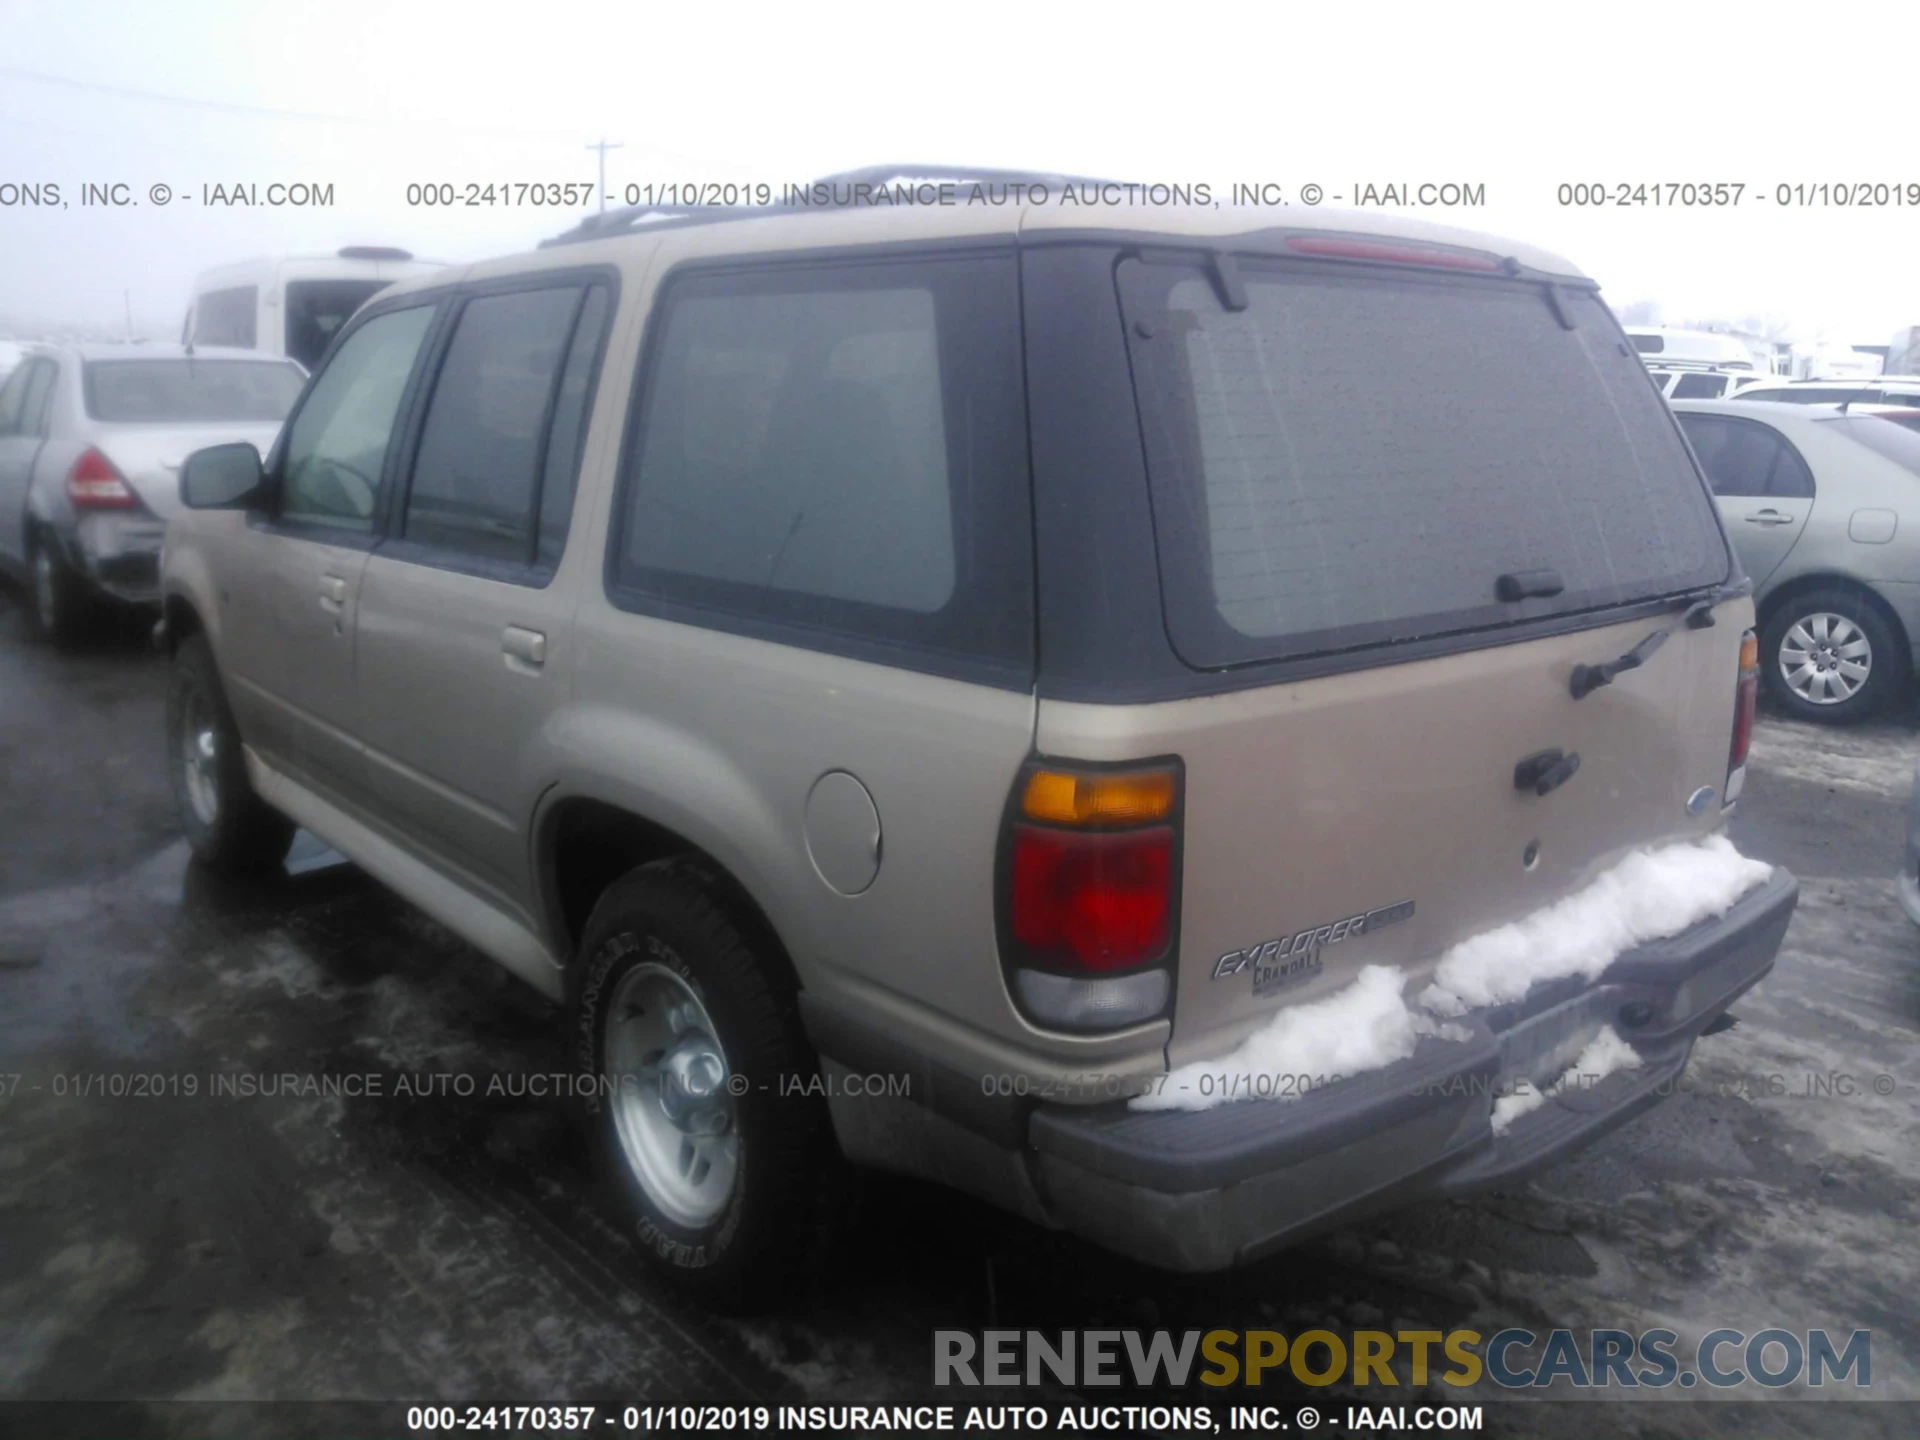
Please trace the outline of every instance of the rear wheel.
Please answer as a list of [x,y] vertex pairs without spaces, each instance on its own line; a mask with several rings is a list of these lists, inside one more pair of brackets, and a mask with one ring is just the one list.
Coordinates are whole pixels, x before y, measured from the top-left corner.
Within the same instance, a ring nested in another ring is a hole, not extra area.
[[257,874],[279,866],[290,848],[296,826],[257,797],[247,776],[240,735],[229,708],[210,647],[202,634],[185,639],[176,653],[168,691],[167,728],[171,778],[183,829],[198,861],[209,868],[225,874]]
[[581,1069],[604,1082],[593,1103],[595,1144],[611,1196],[650,1263],[677,1285],[723,1307],[752,1305],[778,1292],[825,1242],[820,1200],[838,1165],[812,1056],[790,987],[777,983],[777,960],[734,918],[714,885],[689,864],[670,861],[638,868],[610,887],[595,907],[583,935],[575,1014]]
[[1878,713],[1909,687],[1911,662],[1898,631],[1863,593],[1842,589],[1811,591],[1782,604],[1769,619],[1762,640],[1762,670],[1772,694],[1784,709],[1801,718],[1830,723],[1852,723]]
[[66,559],[56,539],[41,529],[33,535],[30,557],[30,612],[36,634],[59,647],[71,646],[84,638],[92,608],[83,580]]

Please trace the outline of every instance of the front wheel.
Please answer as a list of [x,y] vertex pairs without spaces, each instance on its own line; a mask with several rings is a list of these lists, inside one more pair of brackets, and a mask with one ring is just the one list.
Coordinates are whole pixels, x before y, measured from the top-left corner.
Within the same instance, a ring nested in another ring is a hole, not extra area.
[[1840,724],[1863,720],[1878,712],[1905,691],[1910,679],[1910,659],[1896,630],[1873,604],[1855,591],[1829,590],[1806,593],[1781,606],[1768,621],[1762,639],[1762,671],[1771,692],[1785,710],[1801,719]]
[[183,641],[175,655],[167,696],[167,736],[171,778],[182,827],[198,861],[221,874],[249,875],[271,870],[283,862],[296,830],[292,822],[261,800],[253,790],[246,771],[241,738],[228,705],[211,649],[203,635],[195,634]]
[[601,1078],[592,1116],[596,1149],[616,1206],[650,1263],[677,1285],[728,1309],[755,1304],[793,1279],[796,1263],[818,1252],[826,1232],[819,1201],[837,1160],[811,1054],[790,988],[779,983],[775,959],[735,918],[712,882],[682,861],[639,867],[607,889],[587,922],[574,1007],[581,1070]]

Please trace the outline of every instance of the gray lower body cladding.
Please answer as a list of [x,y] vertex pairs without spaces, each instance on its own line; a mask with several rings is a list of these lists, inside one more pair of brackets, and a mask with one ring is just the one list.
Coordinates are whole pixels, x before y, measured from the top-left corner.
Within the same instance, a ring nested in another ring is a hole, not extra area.
[[[1131,1111],[1124,1105],[1031,1105],[988,1113],[978,1089],[955,1076],[915,1093],[933,1104],[904,1100],[881,1129],[873,1103],[836,1107],[836,1121],[854,1159],[924,1174],[928,1155],[965,1136],[968,1162],[936,1177],[1141,1261],[1179,1271],[1211,1271],[1246,1262],[1332,1226],[1426,1196],[1466,1192],[1518,1176],[1599,1137],[1670,1094],[1700,1033],[1771,968],[1797,901],[1797,882],[1778,871],[1725,915],[1621,957],[1594,982],[1572,981],[1539,987],[1523,1001],[1463,1017],[1468,1041],[1425,1040],[1412,1058],[1381,1071],[1341,1081],[1294,1100],[1242,1100],[1204,1111]],[[1574,1049],[1602,1025],[1612,1025],[1639,1053],[1641,1064],[1586,1087],[1567,1087],[1496,1134],[1492,1123],[1495,1100],[1514,1077],[1553,1078]],[[855,1066],[881,1068],[883,1047],[816,1012],[810,1015],[823,1054]],[[964,1095],[970,1103],[958,1114],[940,1100]],[[918,1134],[909,1154],[899,1137]]]

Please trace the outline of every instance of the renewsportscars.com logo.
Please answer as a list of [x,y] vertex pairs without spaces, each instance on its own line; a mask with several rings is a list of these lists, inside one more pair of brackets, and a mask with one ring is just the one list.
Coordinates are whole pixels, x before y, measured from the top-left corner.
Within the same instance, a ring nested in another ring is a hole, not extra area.
[[1314,1328],[1290,1337],[1276,1330],[1140,1331],[935,1330],[932,1379],[935,1386],[1164,1386],[1259,1387],[1268,1379],[1318,1386],[1424,1386],[1432,1377],[1450,1386],[1470,1387],[1485,1379],[1504,1388],[1667,1388],[1806,1385],[1817,1389],[1831,1382],[1871,1385],[1871,1330],[1853,1330],[1839,1344],[1825,1328],[1798,1332],[1773,1326],[1751,1333],[1729,1328],[1712,1330],[1688,1351],[1674,1330],[1592,1329],[1583,1342],[1570,1329],[1555,1329],[1543,1337],[1522,1328],[1505,1329],[1486,1339],[1472,1330],[1334,1331]]

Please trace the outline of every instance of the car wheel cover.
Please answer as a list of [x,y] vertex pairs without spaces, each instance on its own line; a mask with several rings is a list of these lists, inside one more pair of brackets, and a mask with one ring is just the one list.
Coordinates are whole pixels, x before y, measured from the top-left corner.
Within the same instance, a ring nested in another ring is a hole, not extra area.
[[1856,621],[1834,612],[1822,611],[1803,615],[1787,628],[1780,642],[1777,661],[1782,680],[1790,692],[1807,703],[1822,707],[1843,704],[1855,698],[1871,677],[1873,661],[1872,645],[1865,631]]
[[706,1007],[683,978],[668,967],[650,962],[637,965],[621,977],[605,1013],[605,1075],[613,1088],[610,1110],[623,1161],[646,1195],[668,1219],[693,1230],[711,1223],[725,1211],[739,1176],[742,1145],[730,1068]]
[[181,766],[184,794],[196,820],[209,830],[217,823],[220,811],[220,787],[219,783],[220,737],[209,706],[197,685],[188,684],[181,701],[180,752],[177,763]]

